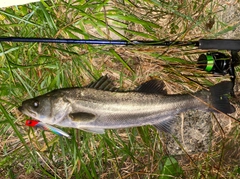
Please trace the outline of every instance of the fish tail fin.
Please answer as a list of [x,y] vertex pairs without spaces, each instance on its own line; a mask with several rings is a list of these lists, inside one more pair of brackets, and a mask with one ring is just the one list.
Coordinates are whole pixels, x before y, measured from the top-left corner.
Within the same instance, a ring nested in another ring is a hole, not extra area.
[[232,105],[231,105],[229,101],[230,93],[232,91],[233,85],[231,81],[223,81],[211,87],[210,88],[211,95],[210,97],[211,105],[216,109],[226,114],[228,113],[232,113],[236,111],[235,107]]

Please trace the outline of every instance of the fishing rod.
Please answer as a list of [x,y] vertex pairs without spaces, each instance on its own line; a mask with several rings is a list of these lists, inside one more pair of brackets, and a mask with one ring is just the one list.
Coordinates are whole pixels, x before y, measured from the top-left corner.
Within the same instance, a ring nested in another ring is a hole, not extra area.
[[134,41],[128,40],[110,40],[98,39],[94,40],[90,39],[91,40],[81,39],[66,39],[44,38],[34,38],[12,37],[0,37],[0,42],[12,42],[35,43],[53,43],[76,44],[80,44],[103,45],[113,45],[136,46],[163,46],[167,47],[174,46],[191,46],[206,50],[227,50],[231,51],[231,56],[229,56],[219,52],[209,52],[205,54],[200,55],[197,61],[198,68],[214,74],[220,75],[224,75],[229,74],[234,87],[236,78],[235,71],[234,67],[240,64],[240,58],[237,51],[240,51],[240,40],[236,39],[201,39],[198,41],[168,41],[164,40],[154,41],[132,40]]
[[125,40],[109,40],[99,39],[95,40],[75,39],[66,39],[44,38],[32,38],[12,37],[0,37],[0,42],[28,42],[26,43],[32,42],[51,43],[55,43],[76,44],[82,44],[103,45],[124,45],[128,46],[128,45],[149,46],[180,46],[194,46],[199,48],[200,49],[210,49],[225,50],[229,50],[240,51],[240,40],[228,39],[201,39],[198,41],[168,41],[164,40],[154,41],[143,41],[135,40],[131,41]]

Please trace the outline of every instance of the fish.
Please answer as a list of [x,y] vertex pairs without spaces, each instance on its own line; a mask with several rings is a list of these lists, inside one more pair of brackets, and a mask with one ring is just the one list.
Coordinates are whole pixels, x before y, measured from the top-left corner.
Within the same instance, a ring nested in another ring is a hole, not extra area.
[[149,125],[153,125],[157,130],[165,132],[171,132],[171,126],[176,119],[175,116],[183,112],[196,109],[213,112],[222,112],[226,114],[232,113],[236,110],[234,106],[229,103],[229,94],[233,86],[231,81],[223,81],[213,86],[208,90],[202,90],[195,93],[179,94],[169,95],[166,90],[164,82],[162,80],[152,79],[142,84],[134,90],[123,91],[117,90],[112,87],[112,80],[105,76],[103,76],[96,82],[84,87],[77,87],[57,89],[34,98],[23,101],[21,106],[18,107],[19,111],[28,116],[40,121],[45,124],[54,125],[62,127],[76,128],[85,131],[99,134],[103,134],[106,129],[114,129],[134,127]]
[[58,135],[60,136],[64,136],[70,139],[71,139],[71,136],[65,132],[57,128],[47,124],[40,122],[41,121],[30,119],[32,120],[26,120],[26,121],[25,125],[31,127],[40,128],[44,130],[53,132],[53,133]]

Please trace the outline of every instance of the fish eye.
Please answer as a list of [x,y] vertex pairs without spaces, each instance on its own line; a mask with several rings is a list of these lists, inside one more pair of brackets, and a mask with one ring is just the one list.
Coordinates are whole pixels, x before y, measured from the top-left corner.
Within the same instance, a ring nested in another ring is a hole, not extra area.
[[37,108],[39,105],[39,101],[37,100],[36,99],[33,103],[33,107]]

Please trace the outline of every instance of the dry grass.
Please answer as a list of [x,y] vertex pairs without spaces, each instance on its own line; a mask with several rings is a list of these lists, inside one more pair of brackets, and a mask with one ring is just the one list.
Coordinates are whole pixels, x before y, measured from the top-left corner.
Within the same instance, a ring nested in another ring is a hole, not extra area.
[[[0,125],[1,130],[0,135],[0,172],[2,176],[10,178],[121,178],[161,178],[164,157],[168,156],[167,150],[157,132],[150,127],[138,128],[114,131],[110,130],[104,135],[95,135],[72,129],[65,129],[75,137],[71,140],[60,138],[50,133],[30,129],[23,124],[27,117],[18,112],[16,108],[23,100],[46,92],[56,88],[85,85],[105,74],[115,80],[116,86],[125,89],[134,88],[142,82],[152,78],[163,79],[170,94],[186,92],[195,92],[208,85],[213,84],[228,77],[213,78],[211,74],[196,70],[196,60],[199,54],[206,52],[192,47],[167,47],[103,46],[51,44],[0,43],[1,52],[0,63],[1,70],[0,75],[2,111]],[[219,34],[223,34],[227,27],[221,24],[216,12],[224,10],[224,4],[220,4],[220,1],[200,1],[180,0],[158,1],[99,1],[60,1],[48,2],[42,5],[37,3],[25,6],[2,9],[0,13],[3,18],[0,22],[1,26],[2,36],[74,38],[87,38],[146,40],[157,40],[161,39],[172,40],[197,40],[201,38],[215,37]],[[212,130],[211,148],[206,152],[177,156],[178,162],[184,172],[183,178],[237,178],[240,174],[239,140],[240,140],[238,123],[224,116],[216,116]],[[117,58],[114,54],[118,54],[122,61]],[[238,113],[234,117],[238,118]]]

